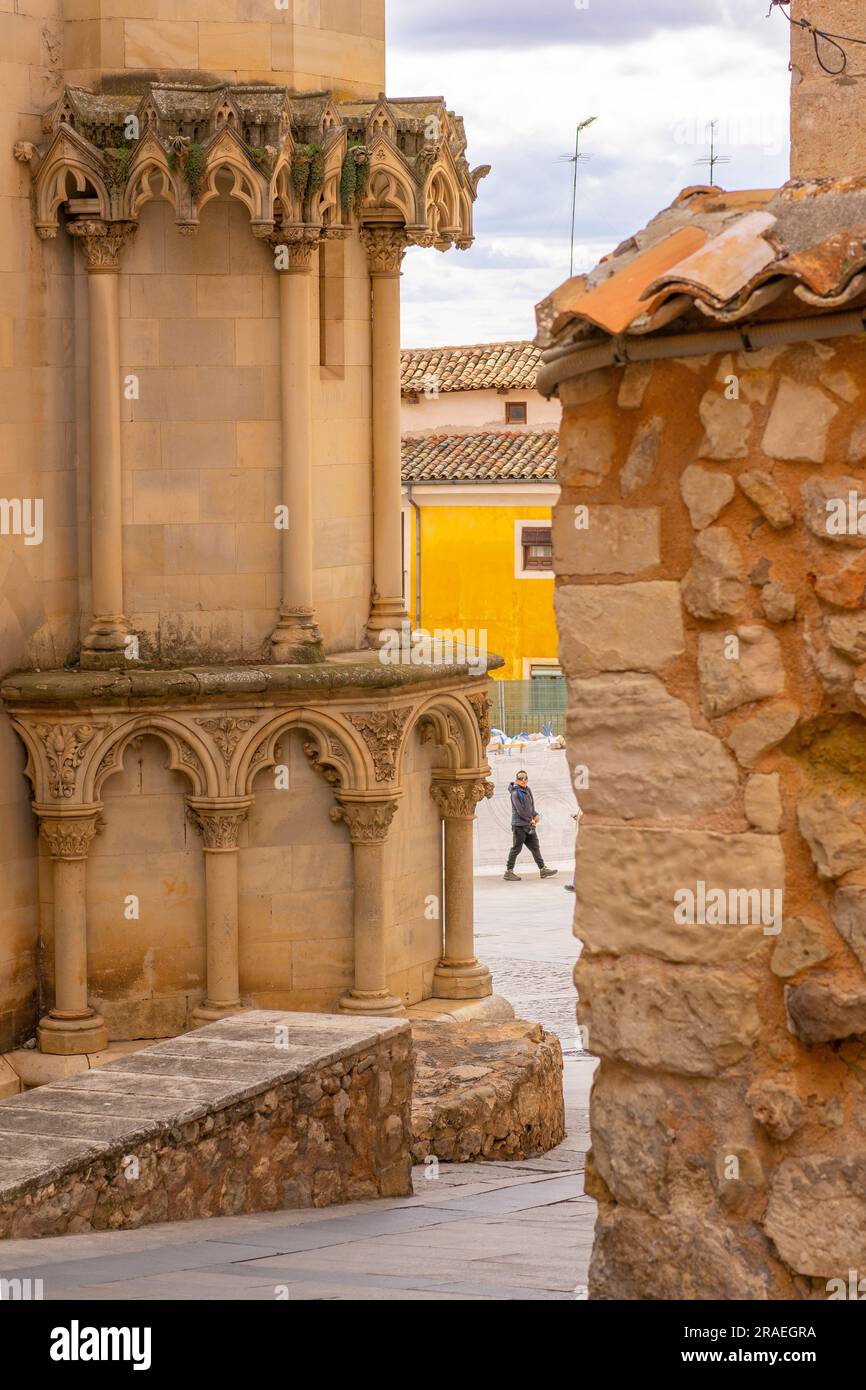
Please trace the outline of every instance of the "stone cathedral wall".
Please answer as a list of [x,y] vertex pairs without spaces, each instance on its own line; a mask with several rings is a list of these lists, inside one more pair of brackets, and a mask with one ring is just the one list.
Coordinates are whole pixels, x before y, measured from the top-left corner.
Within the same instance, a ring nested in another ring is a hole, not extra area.
[[[845,339],[738,355],[630,366],[563,383],[559,478],[563,489],[554,524],[560,652],[569,685],[568,755],[585,816],[579,833],[575,933],[584,945],[575,975],[588,1048],[602,1059],[591,1096],[593,1145],[586,1187],[600,1203],[589,1291],[593,1298],[827,1298],[829,1279],[846,1279],[866,1258],[866,653],[866,519],[857,531],[857,498],[866,512],[863,342]],[[854,497],[853,526],[837,534],[835,500]]]

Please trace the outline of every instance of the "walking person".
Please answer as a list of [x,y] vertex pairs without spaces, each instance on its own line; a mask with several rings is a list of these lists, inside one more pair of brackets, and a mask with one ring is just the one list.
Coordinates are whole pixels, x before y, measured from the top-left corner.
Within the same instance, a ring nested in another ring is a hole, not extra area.
[[508,857],[504,878],[508,881],[522,881],[514,872],[515,861],[524,847],[529,849],[539,869],[541,878],[553,877],[558,871],[545,866],[541,853],[536,827],[540,817],[536,811],[533,796],[528,783],[528,774],[522,770],[517,773],[515,782],[509,784],[512,807],[512,820],[513,842]]

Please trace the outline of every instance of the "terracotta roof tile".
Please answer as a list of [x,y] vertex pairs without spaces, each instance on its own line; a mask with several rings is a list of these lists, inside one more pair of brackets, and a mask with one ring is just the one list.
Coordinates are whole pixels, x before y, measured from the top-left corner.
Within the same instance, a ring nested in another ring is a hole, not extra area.
[[555,482],[558,431],[551,430],[493,431],[462,435],[453,434],[402,437],[402,478],[404,483],[455,482]]
[[431,378],[435,378],[440,393],[486,389],[532,389],[540,363],[541,351],[528,341],[505,342],[462,346],[407,349],[401,352],[401,390],[403,394],[423,393]]
[[[827,312],[866,297],[866,176],[806,181],[793,179],[779,190],[749,190],[727,193],[718,188],[698,187],[684,190],[671,206],[618,247],[587,276],[568,280],[537,306],[538,345],[548,349],[565,339],[587,348],[621,334],[648,334],[677,323],[674,333],[705,329],[707,316],[725,323],[759,322],[761,314],[783,319],[805,314],[804,304]],[[653,274],[645,272],[655,262]]]

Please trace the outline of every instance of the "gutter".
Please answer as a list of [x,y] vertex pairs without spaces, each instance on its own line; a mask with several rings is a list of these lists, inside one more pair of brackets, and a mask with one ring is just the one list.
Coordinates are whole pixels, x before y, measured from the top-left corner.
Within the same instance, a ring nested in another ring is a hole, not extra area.
[[762,348],[849,336],[866,333],[866,307],[848,313],[821,315],[741,328],[646,338],[630,338],[622,334],[594,347],[581,349],[559,346],[546,351],[536,381],[536,389],[548,399],[557,393],[563,383],[599,369],[650,361],[721,354],[728,352],[755,352]]
[[421,508],[415,501],[412,494],[413,483],[407,483],[406,488],[406,495],[409,505],[413,508],[415,515],[414,529],[415,533],[415,563],[416,585],[415,620],[415,629],[420,631],[421,625],[422,571],[421,562]]

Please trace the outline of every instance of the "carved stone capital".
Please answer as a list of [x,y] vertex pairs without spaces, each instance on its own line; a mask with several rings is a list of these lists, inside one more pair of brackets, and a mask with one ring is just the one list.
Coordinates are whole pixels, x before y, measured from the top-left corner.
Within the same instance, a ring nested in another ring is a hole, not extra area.
[[68,223],[68,233],[78,238],[82,246],[88,272],[115,272],[119,270],[121,253],[136,231],[138,224],[133,222],[119,222],[109,223],[93,219],[83,219]]
[[360,238],[367,255],[371,276],[398,276],[409,241],[403,226],[382,225],[384,226],[362,226],[360,230]]
[[279,273],[306,273],[310,271],[314,254],[317,250],[322,230],[318,226],[305,224],[292,224],[275,228],[268,239],[274,252],[275,267]]
[[396,771],[396,757],[405,725],[410,715],[409,707],[385,711],[346,715],[347,720],[362,736],[372,756],[376,782],[393,781]]
[[193,799],[188,799],[188,814],[194,826],[202,836],[205,851],[234,851],[238,849],[240,829],[252,805],[252,798],[235,798],[222,801]]
[[98,826],[97,812],[85,815],[70,817],[55,817],[44,814],[40,814],[40,833],[53,860],[82,860],[87,858],[91,844],[97,832]]
[[477,805],[482,801],[494,795],[494,785],[483,777],[471,780],[457,781],[434,781],[431,785],[430,791],[442,817],[449,819],[474,819]]
[[398,801],[394,799],[380,802],[356,802],[342,801],[330,810],[330,817],[335,823],[341,821],[347,824],[353,844],[369,844],[384,841],[387,837],[392,821],[397,809]]

